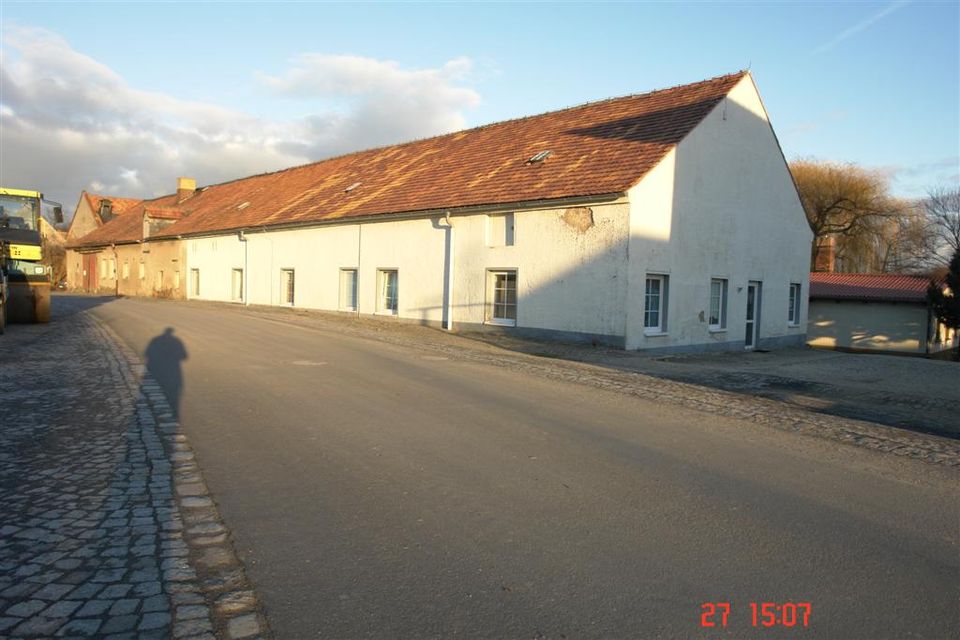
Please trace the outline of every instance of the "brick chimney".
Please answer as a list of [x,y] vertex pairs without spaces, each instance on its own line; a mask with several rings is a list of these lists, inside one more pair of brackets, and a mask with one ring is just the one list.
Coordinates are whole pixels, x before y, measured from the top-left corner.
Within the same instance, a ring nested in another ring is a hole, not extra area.
[[830,235],[818,240],[814,270],[818,272],[834,272],[836,269],[836,240],[834,236]]
[[196,180],[192,178],[182,177],[177,178],[177,203],[181,203],[193,195],[196,190]]

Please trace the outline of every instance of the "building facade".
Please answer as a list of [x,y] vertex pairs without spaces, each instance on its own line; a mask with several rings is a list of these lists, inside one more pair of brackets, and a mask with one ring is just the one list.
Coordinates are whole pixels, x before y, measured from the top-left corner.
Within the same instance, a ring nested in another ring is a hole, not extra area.
[[[170,296],[382,316],[462,330],[493,330],[654,350],[737,349],[802,344],[805,340],[810,231],[786,164],[750,73],[743,72],[695,84],[589,105],[330,160],[147,201],[142,209],[176,209],[178,217],[165,228],[126,234],[123,256],[115,242],[117,267],[108,266],[99,285],[126,295],[160,295],[150,278],[175,276]],[[106,254],[106,241],[124,236],[116,222],[104,226],[99,236],[83,238],[73,249]],[[140,259],[147,276],[131,284],[126,264]],[[166,259],[152,258],[161,244]]]

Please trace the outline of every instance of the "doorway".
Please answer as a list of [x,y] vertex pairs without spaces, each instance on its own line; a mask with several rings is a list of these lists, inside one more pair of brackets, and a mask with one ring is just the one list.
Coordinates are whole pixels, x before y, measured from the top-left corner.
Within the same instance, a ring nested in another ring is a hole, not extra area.
[[749,281],[747,287],[747,302],[745,332],[745,349],[754,349],[759,341],[760,311],[762,282],[757,281]]

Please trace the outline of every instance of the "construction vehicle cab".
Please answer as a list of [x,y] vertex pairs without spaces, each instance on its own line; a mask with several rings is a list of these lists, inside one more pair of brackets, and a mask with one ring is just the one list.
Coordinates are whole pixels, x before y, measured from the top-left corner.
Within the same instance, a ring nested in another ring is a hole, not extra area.
[[0,187],[0,332],[7,322],[48,322],[50,315],[50,267],[41,263],[43,256],[40,225],[42,216],[45,212],[57,222],[62,222],[62,207],[58,203],[46,201],[39,191],[6,188]]

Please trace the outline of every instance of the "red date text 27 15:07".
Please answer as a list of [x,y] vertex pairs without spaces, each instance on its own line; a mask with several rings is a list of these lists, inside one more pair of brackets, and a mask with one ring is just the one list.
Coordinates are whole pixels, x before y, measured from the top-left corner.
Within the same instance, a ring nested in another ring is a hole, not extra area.
[[[809,627],[812,608],[811,602],[787,602],[783,603],[767,602],[750,602],[752,627]],[[706,602],[701,605],[701,616],[700,621],[701,627],[727,627],[732,606],[727,602]]]

